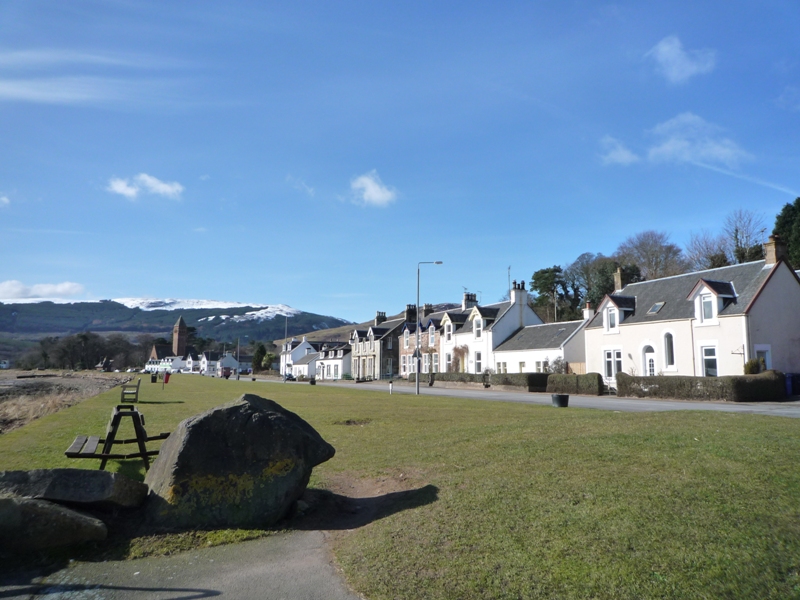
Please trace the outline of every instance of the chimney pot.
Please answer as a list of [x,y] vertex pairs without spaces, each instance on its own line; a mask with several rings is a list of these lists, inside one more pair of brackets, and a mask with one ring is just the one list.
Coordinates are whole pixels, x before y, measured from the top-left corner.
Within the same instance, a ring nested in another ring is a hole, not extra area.
[[779,235],[771,235],[768,242],[764,245],[765,255],[765,263],[768,265],[774,264],[781,260],[788,263],[788,253],[786,245]]

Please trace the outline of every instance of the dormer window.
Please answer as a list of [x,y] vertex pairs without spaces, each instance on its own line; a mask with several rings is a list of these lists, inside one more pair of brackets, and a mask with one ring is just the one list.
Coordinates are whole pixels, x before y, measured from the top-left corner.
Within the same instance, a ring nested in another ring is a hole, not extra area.
[[406,329],[403,334],[404,340],[404,348],[408,349],[409,345],[409,333],[408,329]]
[[435,327],[430,325],[429,330],[429,346],[433,346],[435,343]]
[[701,310],[701,317],[702,321],[714,320],[714,297],[710,294],[705,294],[700,296]]
[[445,341],[450,342],[452,338],[452,324],[450,323],[446,323],[445,326]]
[[606,331],[618,331],[618,309],[614,306],[609,306],[606,310],[605,317]]
[[475,339],[480,339],[482,334],[482,319],[476,317],[473,321],[473,330]]

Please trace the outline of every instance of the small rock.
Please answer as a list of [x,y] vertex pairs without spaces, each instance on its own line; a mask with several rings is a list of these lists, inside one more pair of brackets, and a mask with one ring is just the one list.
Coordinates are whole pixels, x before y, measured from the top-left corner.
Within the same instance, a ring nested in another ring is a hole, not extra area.
[[142,506],[147,495],[147,486],[120,474],[97,470],[66,468],[64,469],[42,469],[27,471],[8,471],[0,472],[0,495],[9,495],[47,500],[60,503],[83,505],[93,508],[130,507]]
[[75,544],[88,541],[100,541],[105,539],[107,535],[106,525],[98,519],[50,502],[29,498],[2,497],[0,501],[0,551],[27,551]]

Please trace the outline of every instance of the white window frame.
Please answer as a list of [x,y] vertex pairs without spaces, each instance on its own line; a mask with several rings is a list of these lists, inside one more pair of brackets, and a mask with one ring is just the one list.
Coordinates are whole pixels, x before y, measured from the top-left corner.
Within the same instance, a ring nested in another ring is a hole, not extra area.
[[409,339],[410,335],[408,329],[406,329],[403,334],[404,340],[404,348],[409,348]]
[[401,357],[401,374],[406,374],[407,372],[407,355],[403,354]]
[[482,371],[482,353],[481,351],[477,351],[476,350],[474,359],[475,361],[475,373],[479,375]]
[[387,349],[389,350],[393,349],[393,339],[391,336],[387,338]]
[[429,328],[429,340],[428,345],[432,348],[435,344],[435,328],[432,324]]
[[767,344],[754,344],[754,354],[753,358],[758,358],[758,355],[760,352],[765,354],[765,365],[767,370],[772,369],[772,360],[771,345]]
[[483,325],[481,318],[475,318],[473,321],[473,331],[475,339],[477,340],[481,339],[482,335]]
[[524,370],[526,367],[526,362],[524,361],[519,361],[519,371],[520,373],[524,373],[525,372]]
[[618,333],[620,311],[614,306],[608,306],[605,311],[605,328],[606,332],[611,333]]
[[[716,321],[715,299],[712,294],[701,294],[699,297],[700,319],[704,323]],[[709,308],[710,315],[706,315],[706,308]]]
[[434,373],[438,373],[439,371],[439,354],[435,352],[432,356],[432,372]]
[[452,339],[452,323],[446,323],[445,326],[445,341],[449,343]]
[[445,353],[445,364],[446,372],[450,372],[452,364],[452,354],[450,353]]
[[616,377],[617,373],[622,372],[622,349],[616,349],[612,348],[603,350],[603,364],[604,366],[603,371],[605,379],[611,379]]
[[[675,334],[671,331],[665,331],[662,336],[664,371],[676,371],[677,369],[675,355]],[[669,363],[670,355],[672,359],[672,363]],[[669,335],[670,345],[667,345]]]
[[[701,363],[701,368],[702,376],[706,377],[719,376],[719,358],[718,349],[716,344],[707,344],[705,345],[701,345],[699,354]],[[714,358],[714,370],[717,372],[713,375],[708,375],[708,370],[706,360]],[[705,351],[713,350],[713,356]]]

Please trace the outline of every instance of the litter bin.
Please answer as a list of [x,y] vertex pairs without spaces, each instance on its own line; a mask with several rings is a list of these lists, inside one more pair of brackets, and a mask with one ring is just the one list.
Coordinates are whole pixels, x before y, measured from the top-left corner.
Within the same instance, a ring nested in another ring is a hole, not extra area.
[[555,407],[568,407],[568,403],[569,395],[567,394],[551,394],[552,405]]
[[156,372],[152,372],[151,375],[151,383],[157,383],[158,379],[158,375]]
[[164,377],[164,383],[166,384],[169,382],[170,374],[169,372],[165,372]]

